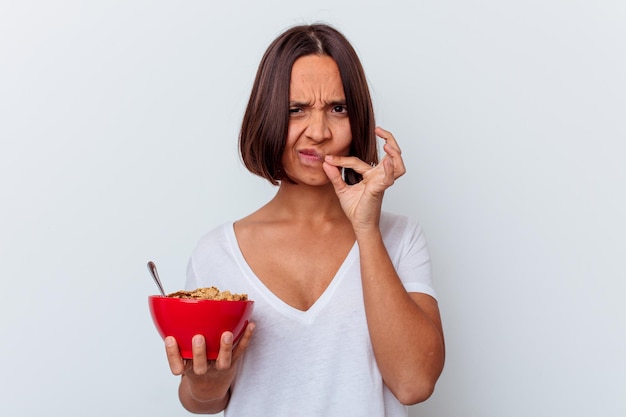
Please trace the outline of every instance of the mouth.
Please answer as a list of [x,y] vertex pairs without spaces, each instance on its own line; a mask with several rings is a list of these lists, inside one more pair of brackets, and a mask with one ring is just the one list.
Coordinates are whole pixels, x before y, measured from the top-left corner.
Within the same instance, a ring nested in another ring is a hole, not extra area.
[[313,162],[322,162],[324,159],[324,154],[317,151],[313,149],[304,149],[298,151],[298,154],[301,159],[306,162],[312,163]]

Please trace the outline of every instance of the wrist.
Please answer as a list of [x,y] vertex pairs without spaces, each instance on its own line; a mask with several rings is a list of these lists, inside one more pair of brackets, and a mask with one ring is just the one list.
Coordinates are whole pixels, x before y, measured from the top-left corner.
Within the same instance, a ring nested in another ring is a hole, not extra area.
[[354,230],[356,241],[359,243],[364,243],[371,242],[382,241],[382,234],[378,225],[370,225],[372,226],[360,227],[355,227]]
[[[207,390],[190,389],[190,395],[193,400],[198,403],[208,404],[219,403],[227,403],[230,397],[230,389],[227,389],[225,393],[221,394],[216,392],[207,392]],[[212,389],[208,391],[213,391]]]
[[230,399],[230,388],[227,388],[225,392],[221,389],[217,389],[214,385],[203,384],[196,381],[193,383],[188,375],[183,375],[179,388],[179,398],[184,408],[191,412],[196,414],[217,413],[224,410]]

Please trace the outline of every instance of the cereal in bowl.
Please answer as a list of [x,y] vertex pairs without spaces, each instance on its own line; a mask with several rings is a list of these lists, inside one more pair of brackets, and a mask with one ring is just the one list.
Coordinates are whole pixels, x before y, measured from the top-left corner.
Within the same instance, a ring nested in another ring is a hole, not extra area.
[[221,291],[213,286],[211,287],[198,288],[192,291],[187,291],[183,290],[168,294],[168,297],[173,298],[200,299],[207,300],[230,301],[244,301],[248,300],[248,294],[234,294],[229,291]]

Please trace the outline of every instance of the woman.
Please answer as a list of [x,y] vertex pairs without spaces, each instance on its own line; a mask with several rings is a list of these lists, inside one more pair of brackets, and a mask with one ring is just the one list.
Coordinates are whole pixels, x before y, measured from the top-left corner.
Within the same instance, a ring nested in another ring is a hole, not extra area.
[[[256,302],[253,319],[236,347],[230,332],[223,333],[217,361],[207,361],[203,336],[194,336],[194,360],[182,360],[174,338],[166,338],[166,349],[172,373],[182,376],[179,391],[180,402],[192,413],[214,413],[225,410],[225,416],[407,416],[407,405],[423,401],[431,395],[444,363],[444,348],[442,327],[430,275],[430,260],[421,228],[405,217],[381,212],[383,194],[405,170],[399,146],[391,133],[375,126],[371,102],[364,73],[356,53],[342,34],[325,24],[290,28],[270,45],[260,64],[240,133],[240,150],[247,169],[279,186],[275,197],[260,209],[238,221],[221,226],[202,237],[189,262],[187,288],[213,286],[247,294]],[[375,136],[383,138],[385,157],[378,163]]]

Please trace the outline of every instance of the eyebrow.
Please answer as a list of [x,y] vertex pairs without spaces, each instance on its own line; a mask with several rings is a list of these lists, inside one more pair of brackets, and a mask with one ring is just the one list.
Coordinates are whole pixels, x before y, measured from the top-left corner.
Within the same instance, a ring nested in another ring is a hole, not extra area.
[[310,106],[310,104],[309,102],[291,101],[289,103],[290,108],[291,107],[306,107]]
[[[296,101],[294,100],[289,102],[289,106],[292,107],[310,107],[312,102]],[[324,103],[325,106],[346,105],[346,100],[344,99],[334,99]]]

